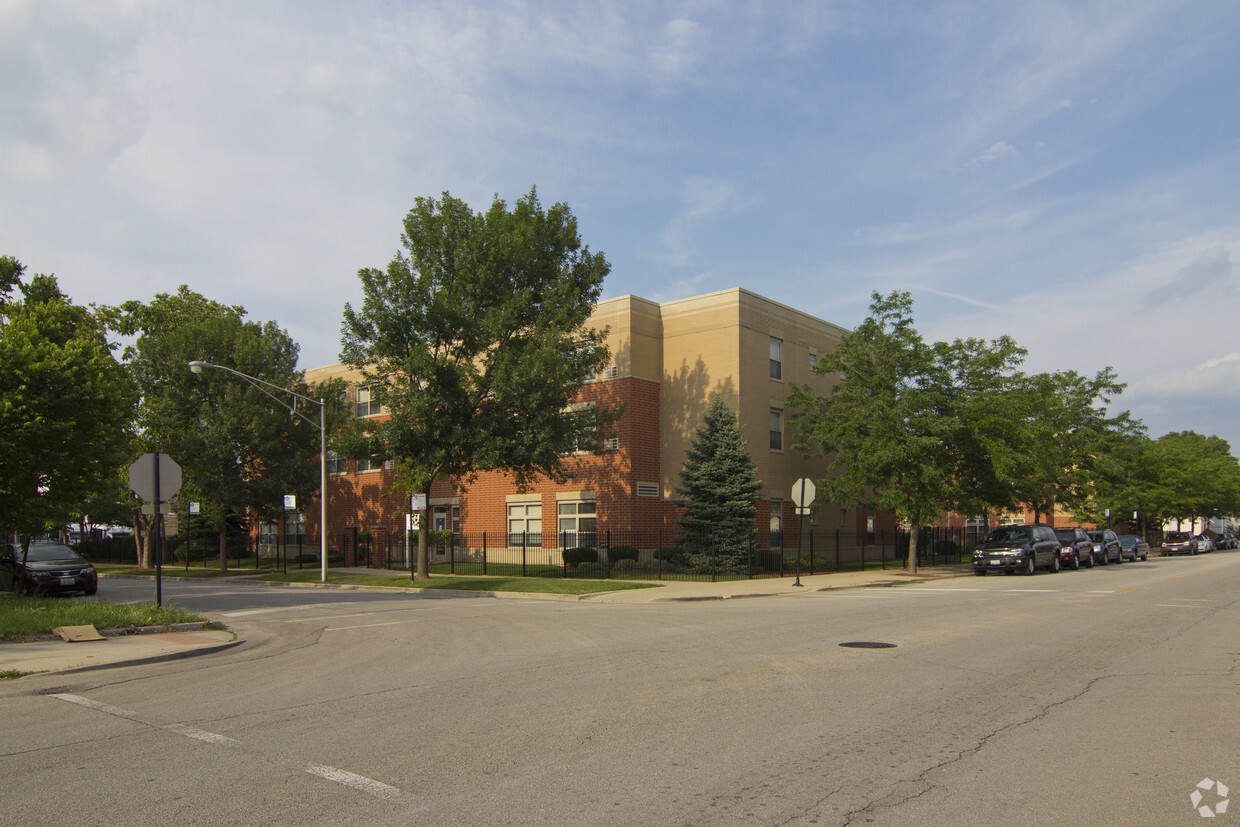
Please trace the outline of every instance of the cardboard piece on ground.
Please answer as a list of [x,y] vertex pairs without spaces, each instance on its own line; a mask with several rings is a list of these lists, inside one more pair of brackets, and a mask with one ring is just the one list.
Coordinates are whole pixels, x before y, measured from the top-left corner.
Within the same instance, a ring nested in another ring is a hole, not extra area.
[[57,634],[66,642],[75,642],[105,639],[96,629],[93,625],[81,625],[77,626],[70,626],[56,627],[52,631]]

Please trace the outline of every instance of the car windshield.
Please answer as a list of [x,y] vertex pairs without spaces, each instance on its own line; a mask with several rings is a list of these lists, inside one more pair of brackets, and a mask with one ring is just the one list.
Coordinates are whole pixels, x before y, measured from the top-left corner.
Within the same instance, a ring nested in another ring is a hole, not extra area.
[[1120,535],[1118,539],[1122,545],[1126,547],[1131,546],[1135,546],[1137,542],[1137,538],[1132,535]]
[[1028,540],[1031,536],[1030,528],[1026,526],[1009,526],[994,530],[989,536],[987,541],[996,543],[1017,542],[1022,542]]
[[1164,540],[1166,542],[1183,542],[1189,540],[1190,538],[1188,534],[1181,532],[1171,532],[1166,534]]
[[1076,539],[1075,531],[1068,529],[1056,529],[1056,536],[1061,540],[1071,541]]
[[[54,562],[58,561],[85,562],[80,556],[69,547],[61,545],[30,545],[27,558],[27,562]],[[21,551],[20,546],[17,550],[17,558],[21,560]]]

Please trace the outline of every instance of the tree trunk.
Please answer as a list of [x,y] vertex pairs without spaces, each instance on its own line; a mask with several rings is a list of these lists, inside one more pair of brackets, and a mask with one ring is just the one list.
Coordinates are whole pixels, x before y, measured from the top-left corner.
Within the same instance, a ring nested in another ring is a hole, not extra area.
[[910,527],[909,547],[908,562],[907,567],[910,574],[917,574],[920,532],[920,520],[916,519]]

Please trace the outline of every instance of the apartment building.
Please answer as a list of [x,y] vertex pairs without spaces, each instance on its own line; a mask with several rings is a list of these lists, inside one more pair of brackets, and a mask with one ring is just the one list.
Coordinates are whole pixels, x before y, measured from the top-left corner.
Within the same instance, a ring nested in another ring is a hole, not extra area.
[[[740,288],[661,303],[630,295],[599,302],[589,324],[606,330],[612,363],[583,387],[578,402],[624,406],[614,439],[606,441],[602,454],[585,453],[566,458],[571,478],[565,485],[545,480],[522,492],[505,473],[483,473],[468,487],[437,483],[426,506],[431,528],[452,530],[474,538],[486,533],[497,544],[515,536],[567,531],[670,536],[676,520],[675,492],[686,454],[712,393],[720,392],[737,415],[762,484],[757,527],[764,543],[797,526],[789,489],[799,477],[823,477],[827,468],[824,459],[806,460],[793,448],[785,401],[789,383],[808,384],[825,393],[832,379],[812,372],[817,358],[835,347],[847,330]],[[396,545],[409,520],[410,502],[403,492],[393,490],[392,469],[376,459],[329,457],[327,525],[329,543],[348,552],[360,530],[370,532],[376,546]],[[385,416],[356,372],[339,363],[306,371],[310,382],[338,376],[350,383],[351,403],[356,416]],[[815,515],[816,530],[864,528],[865,513],[820,505]],[[306,509],[313,525],[317,509]]]

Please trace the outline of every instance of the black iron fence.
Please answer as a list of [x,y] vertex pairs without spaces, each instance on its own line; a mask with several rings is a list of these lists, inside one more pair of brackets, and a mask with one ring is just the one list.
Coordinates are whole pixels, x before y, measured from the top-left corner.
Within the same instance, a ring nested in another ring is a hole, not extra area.
[[[570,532],[453,534],[428,548],[431,572],[444,574],[675,580],[727,580],[906,567],[910,536],[904,532],[805,531],[800,540],[801,548],[771,547],[766,537],[752,531],[743,548],[723,549],[713,542],[685,543],[672,531],[637,532],[606,529],[587,533]],[[926,529],[919,544],[919,564],[934,565],[968,562],[977,537],[965,530]],[[388,546],[385,568],[409,570],[416,562],[416,543],[407,546]],[[370,565],[383,565],[382,558],[372,559]]]

